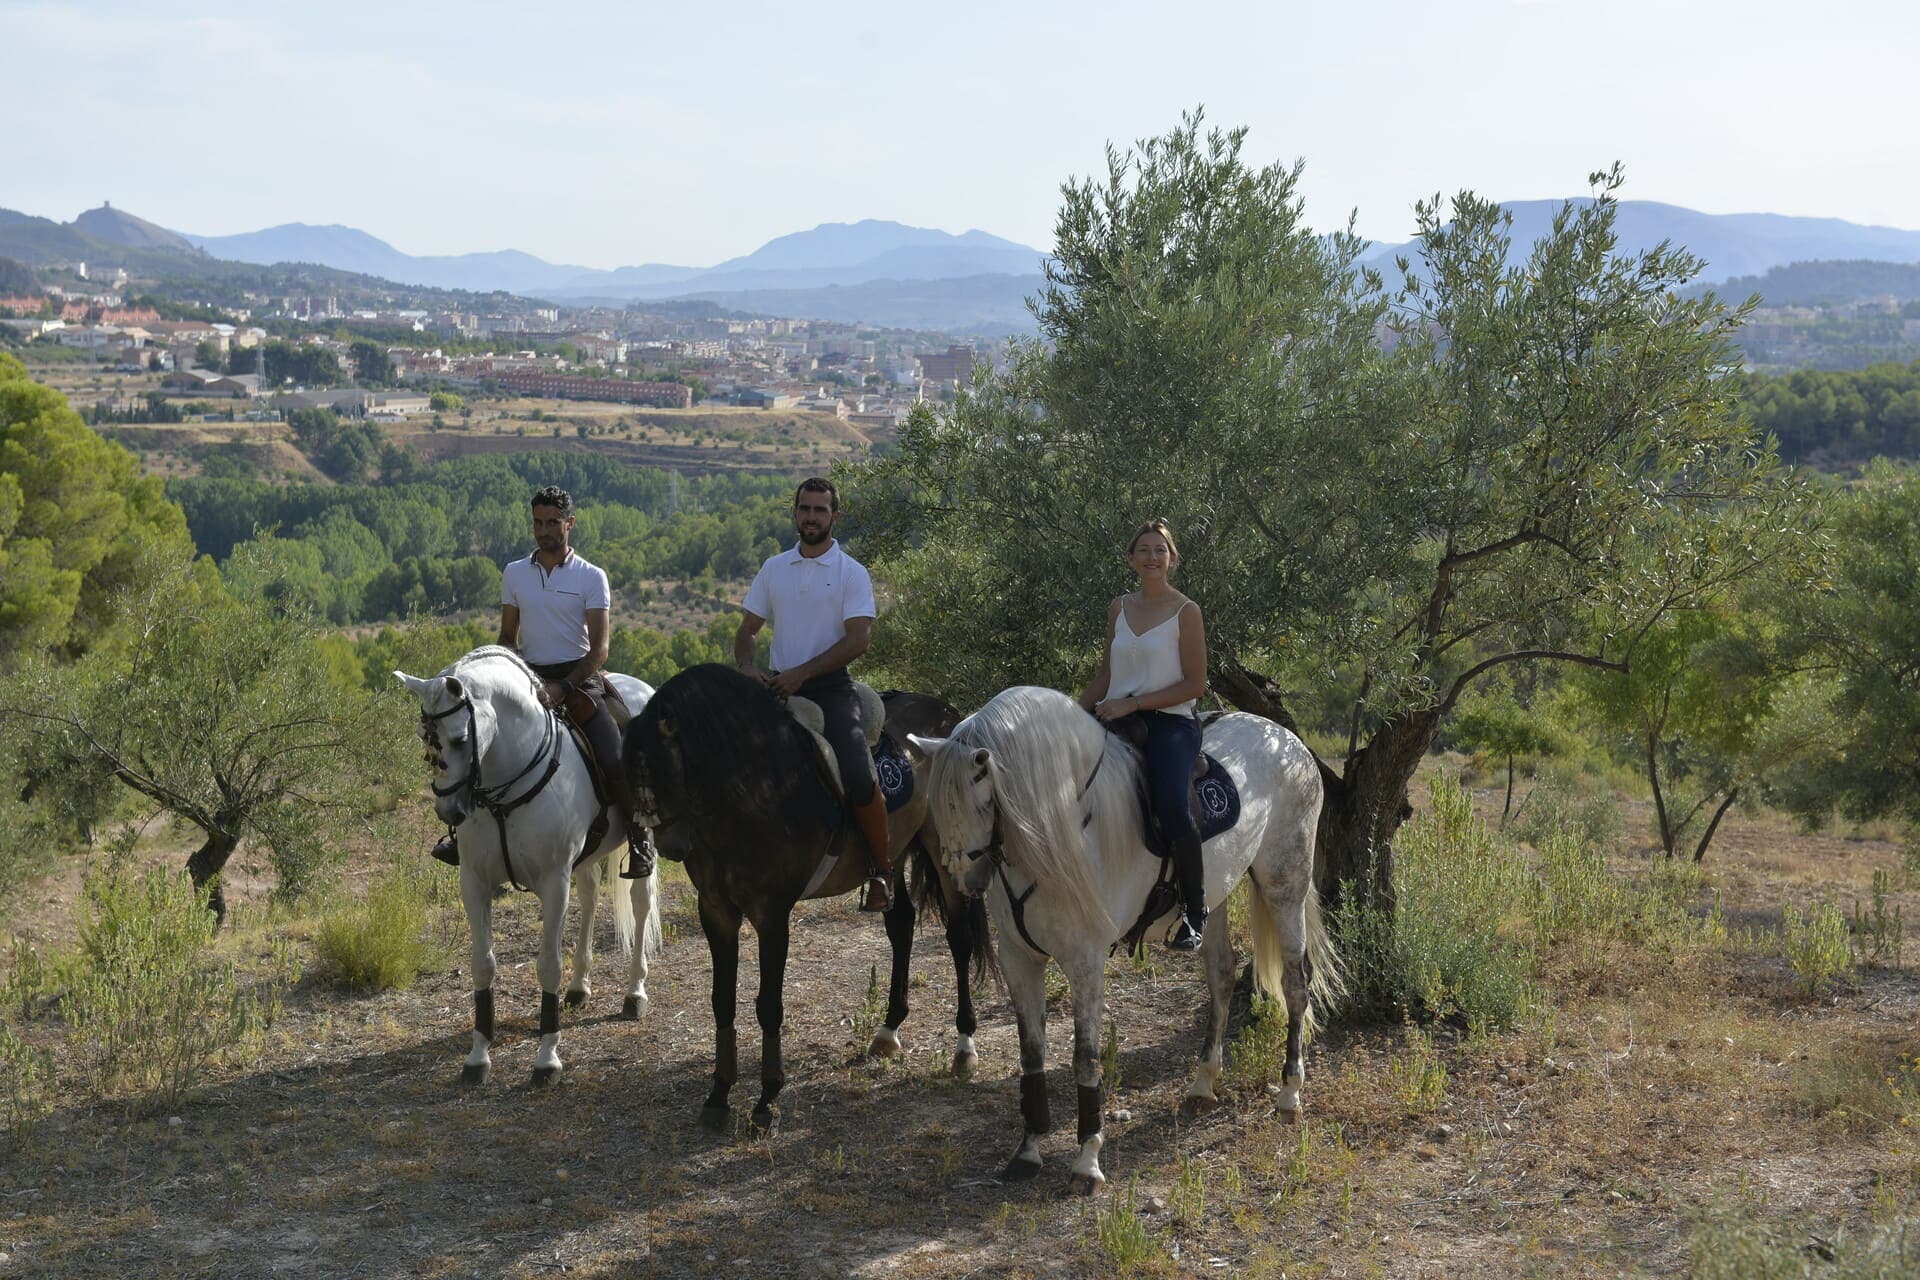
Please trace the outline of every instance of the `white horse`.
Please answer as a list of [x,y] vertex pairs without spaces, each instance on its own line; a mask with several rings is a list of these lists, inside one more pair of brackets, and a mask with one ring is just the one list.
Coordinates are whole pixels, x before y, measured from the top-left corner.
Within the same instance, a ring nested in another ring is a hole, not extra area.
[[[1040,1171],[1039,1138],[1051,1130],[1045,1076],[1045,968],[1050,957],[1060,964],[1072,988],[1079,1147],[1069,1185],[1084,1195],[1106,1181],[1099,1165],[1103,1100],[1100,1051],[1106,956],[1141,911],[1162,867],[1145,846],[1138,790],[1140,763],[1137,752],[1058,690],[1021,686],[1000,693],[943,739],[915,738],[912,745],[931,758],[928,825],[944,862],[969,893],[987,892],[1000,943],[1000,961],[1015,1008],[1021,1053],[1023,1138],[1002,1177],[1029,1179]],[[1212,1005],[1206,1038],[1184,1105],[1194,1110],[1213,1105],[1222,1066],[1235,959],[1223,904],[1240,879],[1251,874],[1255,977],[1264,993],[1283,995],[1290,1022],[1279,1109],[1289,1122],[1299,1119],[1303,1036],[1340,987],[1338,963],[1322,924],[1311,867],[1323,787],[1312,754],[1295,736],[1268,720],[1237,712],[1216,719],[1204,730],[1204,749],[1222,763],[1240,792],[1240,820],[1203,845],[1208,903],[1215,913],[1201,950]],[[1153,928],[1171,923],[1172,909]]]
[[[610,879],[614,861],[605,855],[626,845],[626,831],[617,809],[610,809],[608,830],[595,849],[582,850],[599,807],[586,759],[556,715],[538,701],[540,680],[515,652],[498,646],[482,646],[428,680],[393,672],[422,702],[421,734],[435,770],[435,812],[458,833],[462,898],[470,925],[474,1012],[472,1047],[462,1073],[463,1083],[480,1084],[489,1074],[494,1030],[492,983],[496,966],[492,943],[492,903],[496,887],[508,883],[533,890],[541,902],[543,933],[536,966],[541,988],[540,1037],[531,1078],[536,1085],[557,1079],[562,945],[570,882],[581,903],[566,1003],[582,1007],[590,994],[594,914],[603,871]],[[661,938],[656,876],[633,880],[628,895],[614,894],[616,930],[630,963],[622,1017],[639,1018],[649,1005],[644,982]],[[610,676],[635,715],[652,693],[650,686],[626,676]],[[636,945],[636,921],[644,922]]]

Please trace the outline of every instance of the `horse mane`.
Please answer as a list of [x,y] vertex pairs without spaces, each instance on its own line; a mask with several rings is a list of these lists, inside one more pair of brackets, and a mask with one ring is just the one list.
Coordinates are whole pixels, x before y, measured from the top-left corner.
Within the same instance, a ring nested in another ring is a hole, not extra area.
[[1117,933],[1092,876],[1081,819],[1084,803],[1093,802],[1095,836],[1103,849],[1118,847],[1115,840],[1133,807],[1138,765],[1132,752],[1089,717],[1072,699],[1056,690],[1019,685],[1001,692],[956,727],[949,741],[962,749],[937,752],[929,778],[929,803],[950,822],[965,788],[964,771],[972,769],[972,749],[987,748],[1007,861],[1035,878],[1058,886],[1064,910],[1076,925],[1104,940]]
[[518,652],[504,646],[494,644],[479,646],[462,656],[442,672],[442,676],[458,674],[462,668],[486,660],[505,660],[518,669],[527,679],[531,690],[537,700],[544,683]]
[[812,839],[839,822],[839,805],[827,788],[811,739],[771,691],[732,667],[710,662],[687,668],[664,683],[628,729],[625,751],[631,776],[635,754],[642,756],[656,790],[679,785],[668,807],[685,807],[696,817],[700,843],[712,851],[734,848],[747,857],[771,832]]

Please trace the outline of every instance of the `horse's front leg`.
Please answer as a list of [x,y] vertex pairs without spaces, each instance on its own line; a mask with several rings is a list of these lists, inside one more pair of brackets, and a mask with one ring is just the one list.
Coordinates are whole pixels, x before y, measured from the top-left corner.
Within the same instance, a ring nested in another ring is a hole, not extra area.
[[563,865],[537,887],[542,910],[542,940],[536,959],[536,968],[541,990],[538,1045],[531,1080],[535,1086],[551,1085],[558,1077],[561,1065],[558,1049],[560,1026],[560,990],[563,976],[562,957],[566,914],[569,898],[569,876]]
[[1076,1085],[1078,1151],[1070,1174],[1069,1191],[1089,1196],[1107,1181],[1098,1161],[1102,1147],[1103,1075],[1100,1041],[1103,1022],[1105,973],[1102,955],[1098,952],[1062,959],[1071,986],[1074,1010],[1073,1054]]
[[644,1016],[650,1004],[646,983],[654,950],[659,944],[661,929],[658,902],[658,873],[630,881],[630,901],[635,924],[635,937],[629,964],[628,981],[621,1013],[622,1018],[636,1020]]
[[712,974],[711,1005],[715,1026],[716,1048],[712,1087],[702,1109],[702,1124],[717,1133],[725,1130],[730,1110],[729,1093],[738,1076],[735,1018],[741,916],[737,911],[720,903],[714,895],[700,893],[698,901],[701,922],[710,950]]
[[784,1086],[781,1035],[784,1016],[783,990],[790,938],[790,903],[784,907],[775,904],[755,923],[760,961],[760,982],[756,1002],[757,1019],[762,1033],[761,1079],[762,1092],[752,1114],[752,1122],[757,1129],[769,1129],[773,1121],[773,1105]]
[[1234,978],[1235,957],[1229,929],[1222,925],[1205,931],[1201,949],[1210,1001],[1206,1035],[1193,1077],[1181,1105],[1182,1114],[1193,1115],[1209,1111],[1219,1104],[1215,1089],[1224,1068],[1224,1043],[1227,1031]]
[[1048,1102],[1045,1057],[1046,1046],[1045,959],[1034,957],[1023,948],[1009,947],[1001,962],[1015,1013],[1021,1057],[1021,1109],[1023,1129],[1022,1141],[1001,1175],[1004,1181],[1020,1181],[1034,1178],[1043,1167],[1038,1140],[1052,1129]]
[[891,950],[891,961],[888,1002],[884,1025],[874,1033],[867,1051],[873,1057],[891,1058],[901,1053],[902,1043],[898,1030],[910,1012],[907,995],[912,945],[915,927],[915,909],[906,888],[903,858],[895,872],[893,905],[885,913],[884,919]]
[[483,882],[470,860],[461,870],[461,893],[469,924],[471,949],[470,968],[473,992],[474,1014],[471,1048],[463,1066],[461,1083],[477,1086],[487,1079],[490,1069],[490,1046],[495,1033],[492,985],[496,966],[491,937],[492,885]]
[[601,865],[593,864],[580,867],[573,876],[573,888],[578,904],[577,932],[570,962],[570,979],[565,996],[565,1006],[574,1009],[583,1008],[591,996],[591,972],[594,956],[594,929],[600,885]]

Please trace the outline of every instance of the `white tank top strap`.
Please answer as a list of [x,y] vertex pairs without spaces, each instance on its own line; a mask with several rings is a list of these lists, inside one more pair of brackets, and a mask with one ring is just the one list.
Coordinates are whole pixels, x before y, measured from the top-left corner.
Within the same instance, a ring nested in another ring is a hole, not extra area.
[[[1108,697],[1126,697],[1147,693],[1180,683],[1185,677],[1180,651],[1180,632],[1178,620],[1190,601],[1167,618],[1142,633],[1136,632],[1127,617],[1124,605],[1119,609],[1110,654]],[[1168,714],[1183,715],[1192,713],[1196,701],[1190,700],[1179,704],[1155,709]]]

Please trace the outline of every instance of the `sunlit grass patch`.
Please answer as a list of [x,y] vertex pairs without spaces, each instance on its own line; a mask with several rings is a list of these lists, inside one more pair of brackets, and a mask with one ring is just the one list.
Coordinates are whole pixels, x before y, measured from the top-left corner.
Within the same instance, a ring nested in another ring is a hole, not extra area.
[[418,862],[394,862],[369,885],[365,898],[336,910],[323,919],[314,940],[322,971],[334,983],[356,991],[375,992],[408,987],[421,972],[445,965],[448,956],[441,939],[434,873]]

